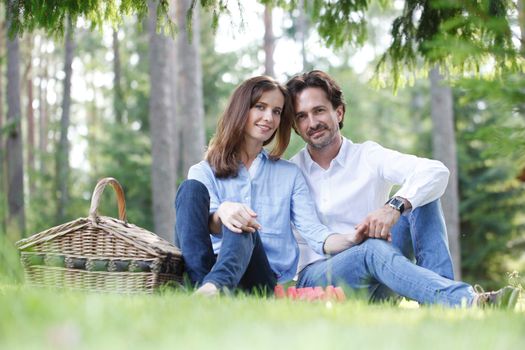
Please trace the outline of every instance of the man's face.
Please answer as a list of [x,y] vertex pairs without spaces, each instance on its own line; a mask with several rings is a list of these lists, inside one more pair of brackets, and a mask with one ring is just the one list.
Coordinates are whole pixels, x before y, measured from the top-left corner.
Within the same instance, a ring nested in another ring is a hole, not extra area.
[[302,138],[310,146],[317,149],[322,149],[337,142],[340,138],[339,123],[342,119],[344,114],[342,105],[334,109],[325,92],[320,88],[310,87],[297,94],[295,100],[295,118],[296,128]]

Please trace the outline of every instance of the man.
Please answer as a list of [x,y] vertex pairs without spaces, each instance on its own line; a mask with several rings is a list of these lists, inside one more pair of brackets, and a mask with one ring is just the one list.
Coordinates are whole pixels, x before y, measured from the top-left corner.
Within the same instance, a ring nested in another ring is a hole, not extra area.
[[[453,272],[443,217],[438,199],[444,192],[448,181],[449,171],[442,163],[401,153],[387,149],[374,142],[355,144],[341,135],[345,112],[345,104],[343,94],[336,82],[322,71],[312,71],[293,78],[286,84],[294,100],[295,114],[294,129],[308,145],[291,160],[301,168],[314,198],[319,217],[324,224],[335,232],[350,232],[355,229],[359,235],[363,234],[369,238],[389,241],[406,257],[415,256],[416,264],[449,280],[453,280]],[[382,299],[390,293],[386,286],[400,285],[401,281],[377,281],[374,269],[362,269],[367,260],[360,259],[361,243],[350,247],[346,258],[336,256],[328,259],[313,252],[299,237],[301,256],[298,285],[310,285],[318,283],[337,283],[341,281],[354,288],[368,288],[371,299]],[[389,244],[373,244],[364,242],[373,250],[392,249]],[[393,260],[375,265],[390,269],[396,266]],[[389,194],[394,184],[402,186],[390,199]],[[404,269],[398,273],[401,280],[408,271]],[[337,264],[348,265],[346,269],[338,268]]]

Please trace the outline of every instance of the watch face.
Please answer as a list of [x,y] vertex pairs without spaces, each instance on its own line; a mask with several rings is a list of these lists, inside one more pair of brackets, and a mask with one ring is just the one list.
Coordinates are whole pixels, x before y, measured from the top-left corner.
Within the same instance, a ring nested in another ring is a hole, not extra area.
[[389,200],[388,204],[395,209],[401,212],[401,214],[404,210],[404,202],[401,200],[395,197]]

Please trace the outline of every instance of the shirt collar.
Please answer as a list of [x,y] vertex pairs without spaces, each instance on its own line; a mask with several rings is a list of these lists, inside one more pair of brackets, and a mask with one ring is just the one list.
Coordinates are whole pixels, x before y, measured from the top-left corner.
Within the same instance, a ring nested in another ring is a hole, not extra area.
[[342,143],[339,151],[333,161],[334,161],[341,166],[344,167],[346,162],[348,152],[349,152],[352,142],[343,136],[342,137]]
[[259,157],[261,157],[261,159],[268,159],[269,157],[268,151],[264,148],[263,147],[261,151],[258,156]]
[[[331,161],[341,166],[344,166],[346,157],[352,143],[352,142],[343,136],[342,137],[342,143],[339,151],[335,158]],[[308,171],[312,171],[314,166],[319,166],[315,162],[311,157],[310,153],[309,153],[307,145],[305,147],[305,164]]]

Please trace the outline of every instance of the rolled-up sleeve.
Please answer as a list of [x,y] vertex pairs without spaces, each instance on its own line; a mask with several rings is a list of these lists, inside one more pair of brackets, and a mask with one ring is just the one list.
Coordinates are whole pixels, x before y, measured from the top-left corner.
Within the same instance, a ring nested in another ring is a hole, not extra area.
[[220,202],[215,181],[215,177],[212,170],[206,162],[200,162],[189,169],[188,175],[188,179],[193,179],[198,181],[205,185],[208,191],[210,198],[210,214],[216,212],[220,204]]
[[328,236],[334,233],[327,227],[320,222],[315,208],[313,199],[310,193],[306,182],[301,172],[298,168],[297,170],[293,187],[291,206],[291,220],[297,231],[306,241],[309,246],[318,254],[324,254],[323,247],[325,241]]
[[385,148],[373,142],[367,142],[367,156],[370,167],[377,170],[379,176],[393,184],[397,184],[401,185],[400,189],[394,194],[409,200],[413,208],[417,208],[441,197],[445,192],[448,182],[450,172],[446,166],[440,161],[405,154]]

